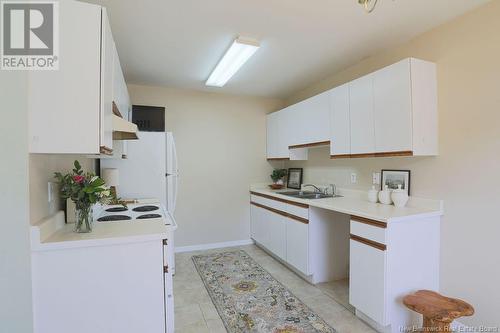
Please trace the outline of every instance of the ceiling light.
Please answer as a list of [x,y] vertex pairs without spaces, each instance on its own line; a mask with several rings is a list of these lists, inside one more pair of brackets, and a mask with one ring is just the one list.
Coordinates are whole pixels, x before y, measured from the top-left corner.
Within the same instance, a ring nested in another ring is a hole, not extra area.
[[363,6],[366,12],[370,13],[374,10],[378,0],[358,0],[358,3]]
[[246,39],[240,37],[234,41],[223,57],[217,65],[206,82],[207,86],[223,87],[228,81],[245,63],[257,50],[259,46],[258,42]]

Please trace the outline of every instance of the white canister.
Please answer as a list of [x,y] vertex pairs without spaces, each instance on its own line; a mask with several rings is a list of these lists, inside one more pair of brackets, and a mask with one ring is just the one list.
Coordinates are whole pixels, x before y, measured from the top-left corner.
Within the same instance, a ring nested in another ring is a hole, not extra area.
[[379,191],[375,189],[375,186],[371,186],[373,187],[368,191],[368,201],[373,203],[377,203],[378,201],[378,195]]
[[391,197],[393,202],[396,207],[404,207],[408,201],[409,198],[407,192],[401,188],[401,186],[399,183],[398,188],[398,189],[392,191]]
[[385,185],[384,190],[380,191],[378,195],[379,201],[383,204],[389,205],[392,204],[391,193],[391,192],[388,187],[388,185]]

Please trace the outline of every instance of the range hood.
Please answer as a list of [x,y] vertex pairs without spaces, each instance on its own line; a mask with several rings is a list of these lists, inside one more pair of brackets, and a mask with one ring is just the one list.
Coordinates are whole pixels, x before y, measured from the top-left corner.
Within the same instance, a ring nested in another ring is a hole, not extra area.
[[119,111],[117,105],[113,100],[112,105],[112,112],[113,110],[112,119],[112,123],[113,135],[112,133],[113,140],[137,140],[138,138],[137,134],[138,130],[137,125],[128,121],[124,119]]
[[114,114],[112,116],[113,140],[137,140],[138,136],[137,135],[138,129],[137,125],[130,122]]

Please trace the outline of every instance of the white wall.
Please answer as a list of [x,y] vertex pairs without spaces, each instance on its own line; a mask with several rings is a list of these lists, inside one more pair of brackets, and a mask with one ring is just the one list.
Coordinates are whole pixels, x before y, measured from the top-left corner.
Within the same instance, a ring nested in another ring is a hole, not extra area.
[[32,332],[32,312],[30,250],[28,205],[28,132],[27,77],[26,73],[11,71],[3,71],[0,75],[0,154],[1,158],[0,167],[0,173],[2,177],[2,188],[0,192],[0,207],[2,212],[0,226],[0,333],[27,333]]
[[[500,200],[500,43],[498,35],[500,28],[500,1],[493,1],[482,7],[418,37],[406,44],[374,56],[325,80],[290,98],[291,103],[333,87],[410,56],[437,62],[440,156],[424,158],[400,158],[329,160],[327,150],[315,150],[310,153],[310,160],[305,163],[287,163],[288,166],[302,166],[306,168],[304,181],[326,183],[331,180],[342,186],[368,189],[371,183],[371,172],[385,169],[410,169],[412,173],[412,194],[421,197],[443,199],[445,203],[445,215],[442,220],[441,281],[442,293],[467,300],[476,308],[476,314],[471,318],[459,319],[469,325],[500,326],[500,265],[497,257],[500,232],[500,225],[497,211]],[[349,177],[351,171],[358,172],[358,184],[350,186]]]
[[249,239],[249,187],[251,183],[268,181],[272,167],[266,160],[265,114],[278,109],[283,104],[278,100],[233,96],[156,87],[128,85],[133,104],[166,106],[166,129],[172,131],[175,137],[179,159],[180,179],[176,213],[176,219],[179,225],[176,235],[176,246],[186,246]]

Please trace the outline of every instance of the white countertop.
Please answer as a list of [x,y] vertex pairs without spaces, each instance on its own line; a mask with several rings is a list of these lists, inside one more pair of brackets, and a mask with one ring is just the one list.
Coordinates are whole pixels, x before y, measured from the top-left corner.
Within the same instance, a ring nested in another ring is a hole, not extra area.
[[80,247],[101,246],[125,243],[130,243],[150,241],[166,239],[169,234],[169,230],[170,226],[165,225],[165,221],[161,218],[148,220],[144,220],[139,223],[135,221],[121,221],[98,223],[94,223],[93,231],[90,233],[77,233],[73,232],[74,224],[65,224],[64,213],[61,211],[54,215],[31,227],[31,244],[32,251],[41,251]]
[[365,199],[367,192],[339,189],[339,193],[345,197],[317,199],[300,199],[280,194],[280,192],[289,191],[292,189],[275,190],[271,190],[268,186],[258,185],[251,186],[250,191],[272,196],[290,201],[309,205],[311,207],[315,207],[358,216],[388,223],[413,219],[418,218],[424,218],[444,215],[443,202],[439,200],[434,200],[411,197],[405,207],[399,208],[392,205],[386,205],[378,203],[372,203]]

